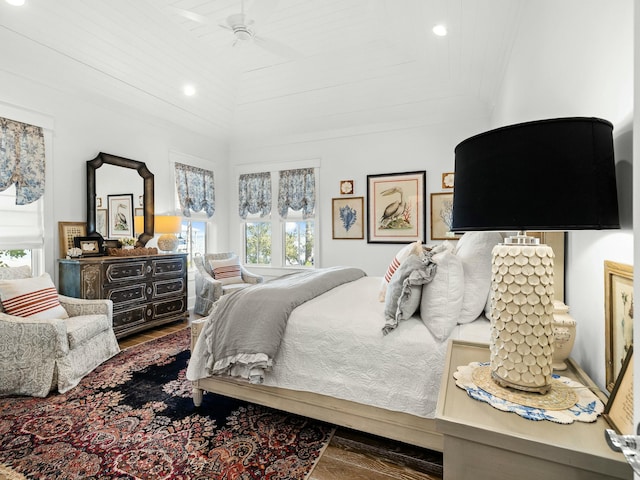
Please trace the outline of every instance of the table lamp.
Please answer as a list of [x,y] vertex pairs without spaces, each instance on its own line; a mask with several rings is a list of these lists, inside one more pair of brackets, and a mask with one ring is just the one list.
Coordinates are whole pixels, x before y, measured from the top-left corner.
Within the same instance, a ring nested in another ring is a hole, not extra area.
[[546,393],[550,389],[554,335],[552,330],[554,293],[553,284],[553,249],[526,235],[525,231],[544,231],[619,228],[617,193],[611,122],[596,118],[575,117],[534,121],[499,128],[466,139],[455,147],[455,183],[452,232],[481,231],[518,232],[493,248],[492,259],[490,362],[491,377],[498,385],[528,392]]
[[155,216],[155,232],[162,234],[158,239],[157,244],[160,250],[167,252],[175,251],[178,246],[178,238],[174,235],[181,232],[181,226],[182,218],[178,216]]

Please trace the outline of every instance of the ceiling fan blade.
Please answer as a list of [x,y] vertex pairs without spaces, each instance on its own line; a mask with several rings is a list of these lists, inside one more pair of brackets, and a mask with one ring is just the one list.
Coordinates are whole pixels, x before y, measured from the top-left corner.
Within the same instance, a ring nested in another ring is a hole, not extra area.
[[298,59],[302,57],[302,53],[298,51],[293,48],[272,39],[268,39],[263,37],[256,36],[254,39],[254,43],[264,49],[270,52],[283,58],[290,59]]
[[205,24],[210,23],[210,19],[204,16],[197,14],[194,12],[167,5],[165,8],[169,11],[173,13],[177,14],[192,21]]
[[246,17],[251,20],[257,25],[260,26],[265,23],[277,8],[278,4],[278,0],[254,0],[250,7],[246,13]]

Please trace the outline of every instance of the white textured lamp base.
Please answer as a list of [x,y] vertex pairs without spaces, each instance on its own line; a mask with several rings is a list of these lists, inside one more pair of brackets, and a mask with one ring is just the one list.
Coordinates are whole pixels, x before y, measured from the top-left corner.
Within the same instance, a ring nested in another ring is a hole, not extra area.
[[158,239],[157,245],[160,250],[167,252],[171,252],[176,250],[179,242],[177,237],[173,234],[162,234]]
[[492,377],[499,385],[525,391],[545,393],[549,390],[551,378],[554,335],[553,330],[553,262],[554,254],[552,248],[546,245],[521,245],[501,244],[494,247],[492,268],[490,361]]

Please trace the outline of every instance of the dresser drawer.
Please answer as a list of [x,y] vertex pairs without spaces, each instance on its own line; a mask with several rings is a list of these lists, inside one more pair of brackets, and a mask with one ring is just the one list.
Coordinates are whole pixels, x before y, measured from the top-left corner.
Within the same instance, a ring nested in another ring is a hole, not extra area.
[[145,311],[147,307],[146,305],[141,305],[130,308],[118,309],[114,308],[113,317],[113,326],[115,331],[121,330],[140,324],[144,324],[146,318]]
[[154,298],[165,297],[170,295],[174,295],[182,293],[185,291],[185,281],[181,278],[171,280],[163,281],[159,281],[153,282],[153,294]]
[[112,300],[114,304],[114,308],[119,304],[146,301],[148,297],[147,290],[152,290],[144,283],[139,283],[134,285],[125,285],[121,287],[109,288],[105,290],[105,298]]
[[165,301],[158,301],[153,304],[154,314],[154,318],[160,318],[169,316],[173,316],[177,314],[185,311],[186,307],[185,303],[186,299],[184,297]]
[[155,259],[151,261],[152,271],[152,276],[180,276],[184,273],[185,264],[184,260],[180,258],[174,258],[170,259]]
[[124,263],[114,263],[106,265],[105,274],[105,283],[109,283],[127,281],[133,281],[144,280],[146,276],[146,264],[148,263],[142,260],[139,261],[132,261]]

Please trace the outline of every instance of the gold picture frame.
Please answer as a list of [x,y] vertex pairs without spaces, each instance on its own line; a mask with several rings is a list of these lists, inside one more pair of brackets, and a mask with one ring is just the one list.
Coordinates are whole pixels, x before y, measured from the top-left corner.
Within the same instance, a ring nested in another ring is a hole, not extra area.
[[455,173],[453,172],[444,172],[446,173],[442,173],[442,189],[453,189],[454,187]]
[[58,222],[59,234],[59,250],[60,258],[65,258],[69,249],[74,248],[74,237],[82,237],[86,236],[86,222]]
[[605,370],[606,376],[605,383],[608,390],[612,391],[616,380],[621,372],[623,364],[629,350],[633,344],[633,266],[605,260],[604,265],[605,309]]
[[411,172],[367,175],[367,243],[410,243],[418,241],[425,244],[426,238],[426,171],[415,171]]
[[354,181],[352,180],[341,180],[340,183],[340,194],[343,195],[350,195],[354,194]]
[[447,192],[445,193],[431,193],[430,198],[431,202],[430,219],[430,225],[431,229],[430,234],[432,240],[458,240],[462,235],[450,231],[452,219],[453,201],[453,193]]
[[631,435],[635,434],[633,416],[633,346],[631,346],[628,351],[605,408],[603,416],[610,425],[618,434],[625,435]]
[[348,198],[332,198],[332,239],[364,239],[364,197],[352,197]]

